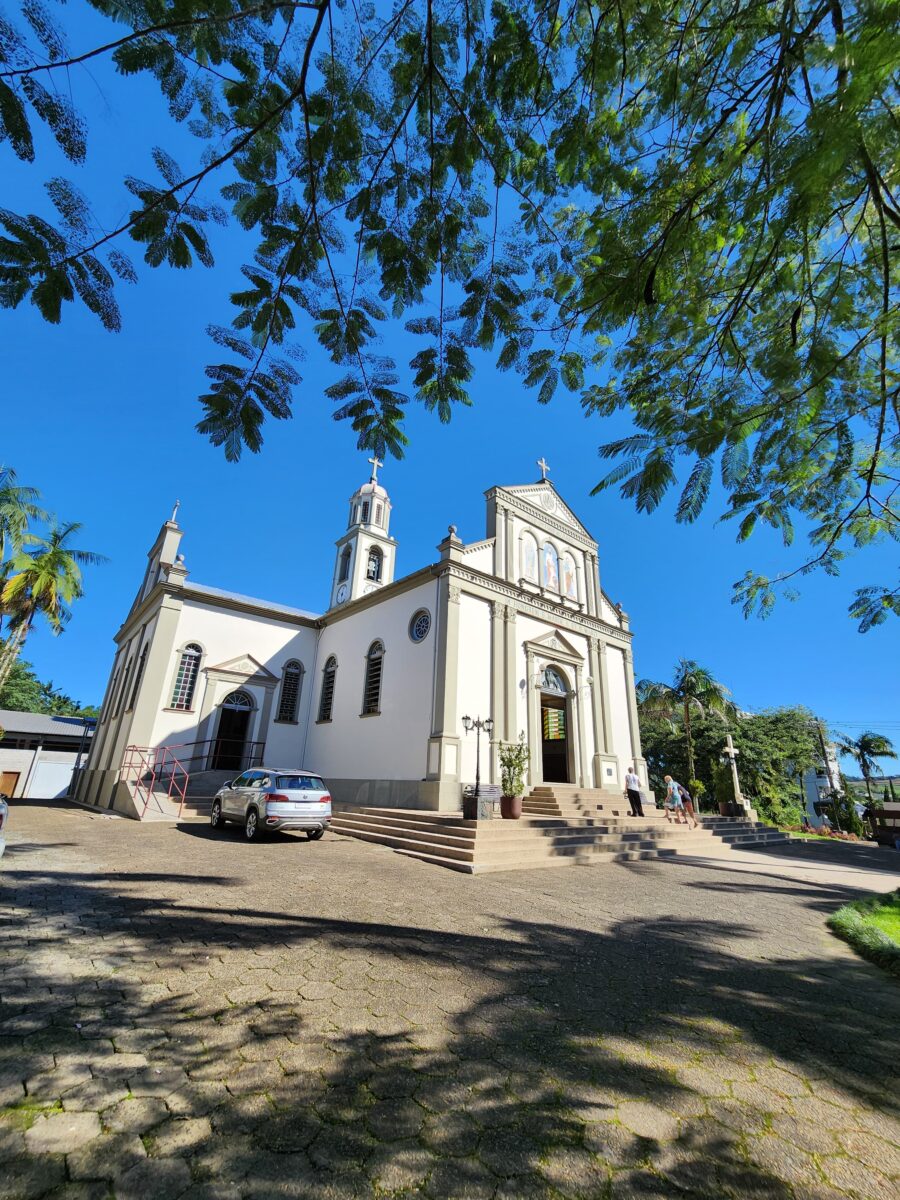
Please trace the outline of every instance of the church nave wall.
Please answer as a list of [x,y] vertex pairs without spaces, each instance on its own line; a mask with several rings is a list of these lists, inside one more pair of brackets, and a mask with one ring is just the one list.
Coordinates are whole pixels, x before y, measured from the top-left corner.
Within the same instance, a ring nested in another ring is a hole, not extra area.
[[[312,687],[311,709],[305,765],[320,772],[330,781],[419,781],[424,779],[432,710],[435,648],[437,635],[437,581],[429,581],[368,607],[331,620],[321,632]],[[367,655],[376,640],[384,646],[382,666],[379,714],[362,716]],[[332,655],[337,663],[331,721],[317,721],[324,669]],[[409,631],[413,616],[423,611],[430,615],[431,627],[422,641],[414,642]],[[335,799],[345,799],[346,787],[334,786]]]

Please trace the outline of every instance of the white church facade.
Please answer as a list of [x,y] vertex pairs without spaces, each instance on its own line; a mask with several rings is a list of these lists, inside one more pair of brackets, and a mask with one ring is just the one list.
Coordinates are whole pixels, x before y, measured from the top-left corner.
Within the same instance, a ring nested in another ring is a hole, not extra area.
[[434,562],[397,578],[397,545],[390,535],[391,503],[372,459],[372,477],[351,497],[346,530],[338,540],[329,609],[318,614],[201,585],[190,579],[181,554],[177,512],[162,526],[132,608],[115,638],[117,648],[90,756],[78,784],[77,799],[137,815],[126,765],[165,748],[208,790],[251,766],[301,767],[324,776],[337,803],[453,811],[461,806],[462,787],[476,779],[476,738],[466,734],[462,716],[493,718],[493,730],[481,749],[481,780],[499,783],[498,748],[524,732],[530,749],[529,787],[548,781],[621,791],[627,766],[634,762],[646,786],[635,697],[631,634],[626,613],[611,603],[600,586],[597,544],[543,474],[535,484],[491,488],[487,493],[486,538],[464,545],[451,525]]

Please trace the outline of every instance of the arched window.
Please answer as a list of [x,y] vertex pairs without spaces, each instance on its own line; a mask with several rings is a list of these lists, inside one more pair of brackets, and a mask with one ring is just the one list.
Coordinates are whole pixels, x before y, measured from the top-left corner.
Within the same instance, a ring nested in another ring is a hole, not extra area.
[[318,714],[318,722],[324,722],[331,721],[332,715],[337,665],[336,657],[332,656],[327,661],[323,670],[322,684]]
[[380,697],[384,651],[384,646],[379,640],[371,645],[366,657],[366,665],[364,689],[362,715],[378,714],[380,710]]
[[299,661],[292,660],[285,664],[283,671],[278,711],[276,720],[280,722],[297,723],[299,702],[302,687],[303,667]]
[[146,663],[146,660],[149,648],[149,643],[145,643],[141,651],[135,676],[130,701],[127,707],[131,710],[134,709],[138,696]]
[[128,660],[123,676],[116,705],[114,716],[116,718],[120,715],[125,697],[128,690],[129,679],[133,662],[133,658]]
[[565,695],[568,691],[568,686],[561,672],[555,667],[549,666],[544,669],[541,687],[542,691]]
[[339,569],[338,582],[345,582],[349,577],[352,552],[350,545],[346,545],[341,552],[339,562]]
[[525,533],[522,538],[521,547],[521,578],[537,584],[539,580],[538,569],[538,552],[536,539],[529,533]]
[[568,553],[563,556],[561,565],[562,585],[561,591],[566,597],[578,601],[578,593],[577,578],[575,562],[572,556]]
[[369,550],[367,564],[367,579],[375,582],[379,582],[382,576],[383,556],[382,551],[377,547],[372,546]]
[[559,565],[557,551],[551,543],[547,542],[543,545],[541,554],[542,574],[542,583],[544,587],[559,592]]
[[243,691],[234,691],[226,696],[220,707],[222,708],[236,710],[253,710],[253,701],[250,695]]
[[202,652],[202,648],[196,644],[187,644],[182,652],[176,675],[170,708],[186,711],[191,709]]

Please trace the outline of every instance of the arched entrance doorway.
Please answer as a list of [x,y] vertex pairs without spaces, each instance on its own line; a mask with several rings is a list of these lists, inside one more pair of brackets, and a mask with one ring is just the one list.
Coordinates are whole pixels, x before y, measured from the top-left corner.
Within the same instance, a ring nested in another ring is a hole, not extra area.
[[569,686],[562,672],[557,667],[547,666],[543,673],[540,696],[541,704],[541,723],[542,777],[545,782],[571,783],[570,766],[571,710]]
[[253,700],[245,691],[236,691],[229,694],[221,705],[217,732],[213,750],[211,769],[218,770],[240,771],[243,767],[250,720],[253,709]]

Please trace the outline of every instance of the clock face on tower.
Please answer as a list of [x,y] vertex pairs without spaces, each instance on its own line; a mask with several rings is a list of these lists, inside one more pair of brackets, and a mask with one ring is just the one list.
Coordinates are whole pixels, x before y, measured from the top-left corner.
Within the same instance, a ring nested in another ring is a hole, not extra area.
[[346,583],[344,583],[337,589],[336,598],[338,604],[344,603],[347,598],[349,589]]

